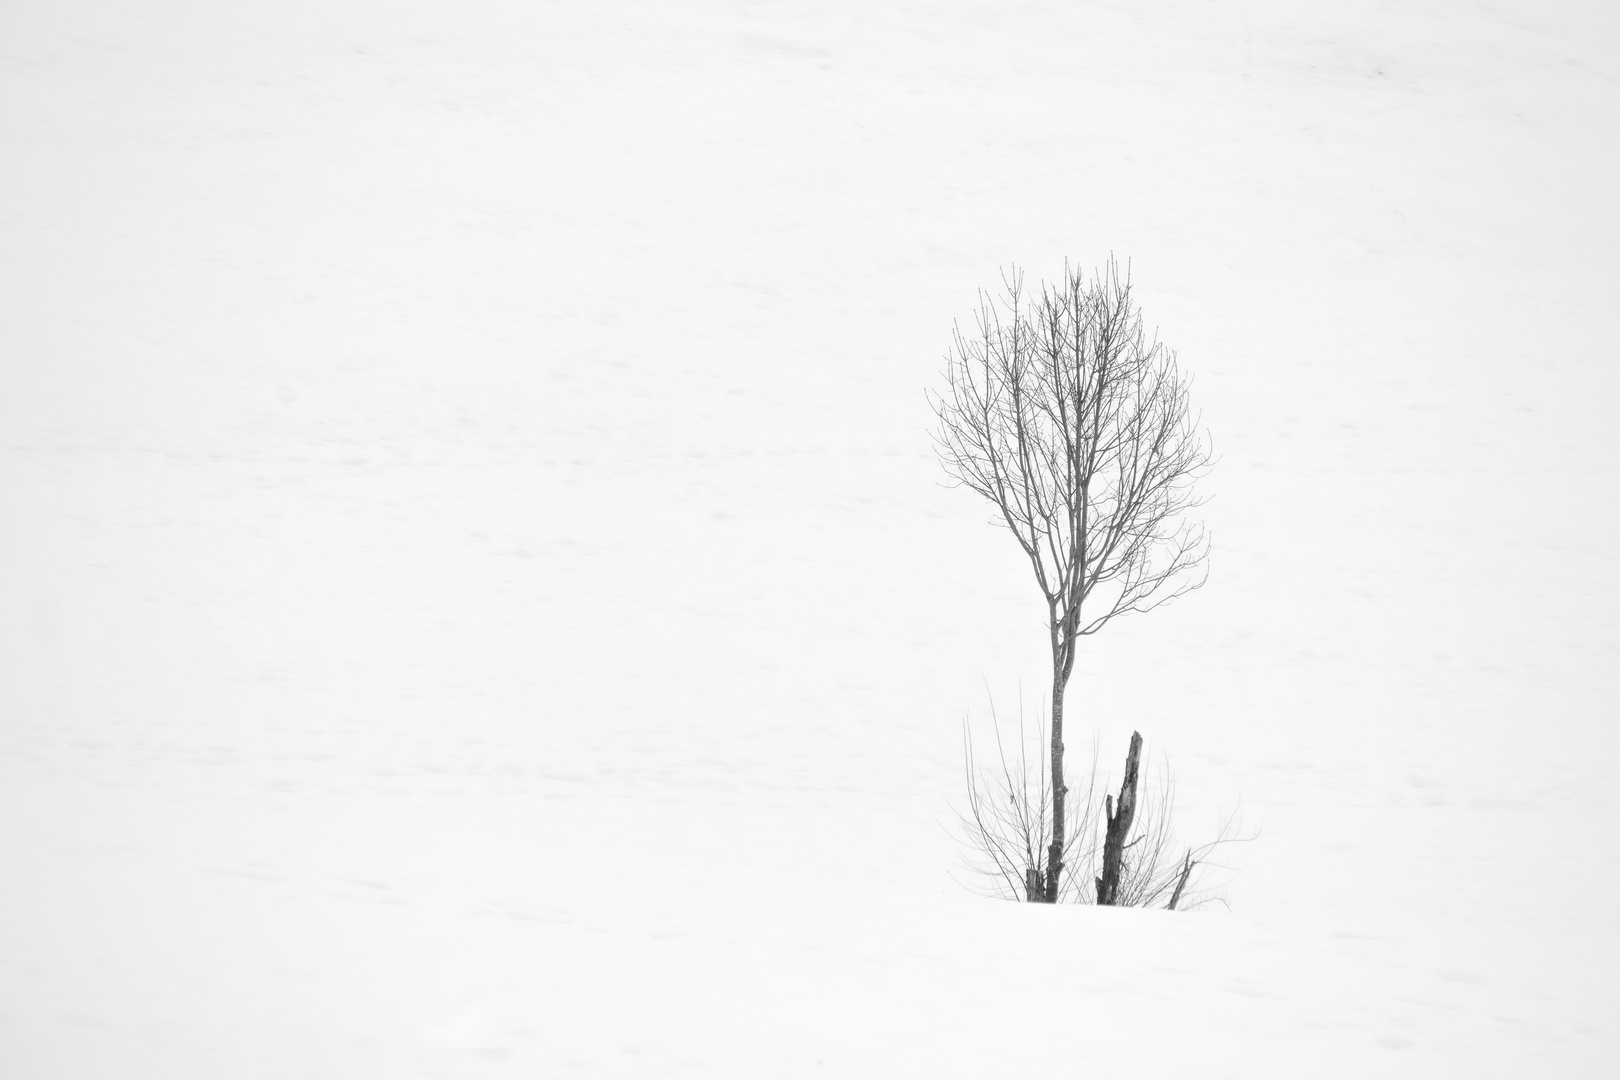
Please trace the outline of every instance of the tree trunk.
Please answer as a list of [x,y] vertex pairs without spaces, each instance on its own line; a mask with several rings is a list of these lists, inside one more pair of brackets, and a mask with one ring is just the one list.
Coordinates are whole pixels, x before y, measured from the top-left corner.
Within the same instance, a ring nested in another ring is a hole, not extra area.
[[1062,661],[1055,655],[1052,699],[1051,762],[1053,829],[1048,855],[1044,902],[1056,904],[1063,866],[1063,855],[1066,839],[1066,790],[1063,768],[1063,702],[1066,679]]
[[1124,860],[1124,848],[1135,815],[1139,764],[1142,739],[1139,733],[1133,732],[1128,753],[1125,773],[1117,805],[1112,797],[1108,797],[1105,804],[1106,826],[1102,874],[1096,881],[1096,904],[1101,905],[1117,905]]

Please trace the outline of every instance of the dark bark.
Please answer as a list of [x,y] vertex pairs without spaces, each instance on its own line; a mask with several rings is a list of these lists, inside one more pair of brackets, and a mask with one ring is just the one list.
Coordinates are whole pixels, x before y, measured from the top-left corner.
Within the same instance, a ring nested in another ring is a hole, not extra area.
[[1193,869],[1197,864],[1189,850],[1187,854],[1173,894],[1168,905],[1168,910],[1175,910],[1182,896]]
[[1063,725],[1064,674],[1060,665],[1055,671],[1052,703],[1051,758],[1051,772],[1053,788],[1053,838],[1048,850],[1044,902],[1056,904],[1063,865],[1062,857],[1066,838],[1066,788],[1063,769],[1064,759]]
[[1031,866],[1026,869],[1025,885],[1026,901],[1031,903],[1046,902],[1045,889],[1041,872],[1037,867]]
[[1111,796],[1107,798],[1105,806],[1106,824],[1102,874],[1096,881],[1096,904],[1101,905],[1115,905],[1118,901],[1119,888],[1123,870],[1125,846],[1136,810],[1139,763],[1142,739],[1139,733],[1133,732],[1127,758],[1126,769],[1117,804]]

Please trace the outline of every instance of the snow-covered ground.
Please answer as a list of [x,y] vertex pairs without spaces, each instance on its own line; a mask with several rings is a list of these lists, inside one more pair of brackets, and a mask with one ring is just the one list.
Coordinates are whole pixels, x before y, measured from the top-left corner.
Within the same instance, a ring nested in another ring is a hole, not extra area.
[[[1620,1072],[1614,904],[1620,834],[1616,544],[1620,384],[1612,327],[1620,245],[1620,19],[1612,5],[1525,3],[534,3],[521,0],[11,0],[0,17],[0,1074],[15,1080],[625,1076],[1608,1077]],[[951,326],[1013,261],[1033,276],[1129,257],[1145,312],[1190,369],[1222,462],[1207,484],[1216,552],[1208,590],[1088,641],[1070,697],[1080,737],[1116,763],[1133,727],[1175,765],[1189,835],[1240,803],[1262,839],[1232,851],[1231,908],[1182,913],[1032,907],[979,900],[952,877],[961,716],[1041,692],[1042,609],[1014,546],[967,493],[942,488],[923,389],[936,385]]]

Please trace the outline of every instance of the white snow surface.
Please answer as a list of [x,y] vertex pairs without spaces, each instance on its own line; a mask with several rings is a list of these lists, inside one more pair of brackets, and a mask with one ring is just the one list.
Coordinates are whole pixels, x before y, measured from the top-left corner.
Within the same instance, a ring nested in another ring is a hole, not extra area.
[[[1180,2],[546,3],[515,0],[10,0],[0,12],[0,1073],[10,1080],[443,1077],[1606,1077],[1620,1075],[1614,900],[1620,847],[1615,302],[1620,244],[1620,16],[1613,4]],[[948,828],[961,793],[961,720],[1042,696],[1045,614],[1020,553],[969,493],[945,487],[927,432],[951,328],[1014,262],[1036,280],[1128,257],[1144,312],[1187,367],[1221,459],[1205,486],[1216,549],[1207,590],[1087,640],[1071,692],[1071,740],[1116,765],[1133,728],[1177,771],[1182,832],[1194,839],[1237,805],[1262,838],[1231,850],[1230,906],[1180,913],[1000,904],[968,890]]]

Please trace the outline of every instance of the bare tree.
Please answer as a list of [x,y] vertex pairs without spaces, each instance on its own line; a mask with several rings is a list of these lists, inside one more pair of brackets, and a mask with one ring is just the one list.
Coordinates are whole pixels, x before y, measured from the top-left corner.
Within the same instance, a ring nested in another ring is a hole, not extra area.
[[1201,586],[1208,542],[1201,527],[1183,523],[1184,513],[1198,504],[1191,487],[1211,462],[1210,448],[1189,405],[1189,380],[1183,377],[1173,352],[1145,333],[1128,277],[1114,261],[1090,278],[1067,267],[1061,284],[1042,287],[1038,298],[1025,300],[1022,275],[1015,269],[1004,275],[1004,293],[997,301],[982,293],[975,334],[954,330],[945,393],[934,396],[937,449],[950,477],[989,501],[1030,562],[1047,608],[1052,667],[1049,764],[1050,806],[1044,812],[1045,867],[1030,865],[1029,892],[1051,904],[1063,893],[1069,822],[1064,766],[1064,701],[1079,641],[1125,612],[1144,612]]

